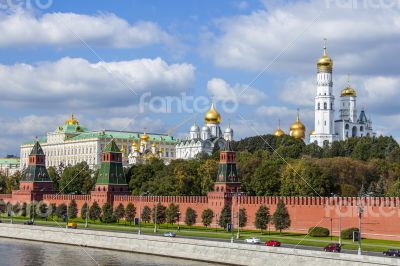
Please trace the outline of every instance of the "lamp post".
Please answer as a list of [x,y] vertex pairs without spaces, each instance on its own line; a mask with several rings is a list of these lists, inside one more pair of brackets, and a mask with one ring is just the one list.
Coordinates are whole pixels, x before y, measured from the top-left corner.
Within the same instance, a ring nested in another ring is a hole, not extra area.
[[360,255],[362,255],[362,247],[361,243],[362,243],[361,237],[362,235],[361,231],[362,219],[362,214],[364,211],[362,203],[362,197],[365,197],[365,195],[363,192],[363,184],[360,191],[359,200],[358,212],[359,220],[359,226],[358,243],[358,250],[357,254]]
[[178,218],[177,216],[178,220],[178,229],[176,230],[180,231],[180,216],[181,212],[179,210],[177,213]]
[[158,212],[157,210],[158,204],[155,205],[154,220],[154,233],[157,233],[157,215],[158,217],[157,213],[158,215],[157,211]]
[[89,227],[88,226],[88,219],[89,207],[87,203],[86,204],[86,210],[85,215],[86,213],[85,218],[85,228]]
[[235,242],[234,241],[234,214],[233,201],[232,199],[231,208],[231,229],[230,227],[231,231],[231,243]]

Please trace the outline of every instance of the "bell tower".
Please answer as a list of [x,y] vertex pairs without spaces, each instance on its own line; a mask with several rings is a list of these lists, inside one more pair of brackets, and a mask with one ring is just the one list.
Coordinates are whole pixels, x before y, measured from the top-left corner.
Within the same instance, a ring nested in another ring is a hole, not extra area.
[[122,154],[118,147],[113,139],[105,146],[105,147],[102,153],[101,158],[102,161],[97,180],[95,188],[95,191],[91,191],[92,199],[102,205],[107,202],[112,204],[114,195],[125,195],[130,194],[128,189],[128,185],[126,181],[123,169],[122,158]]

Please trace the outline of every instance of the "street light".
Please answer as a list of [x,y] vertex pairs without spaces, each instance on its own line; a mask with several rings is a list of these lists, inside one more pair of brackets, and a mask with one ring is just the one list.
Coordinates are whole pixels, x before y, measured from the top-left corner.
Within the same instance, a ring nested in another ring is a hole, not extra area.
[[89,207],[87,203],[86,204],[86,213],[85,217],[86,215],[85,220],[85,228],[89,227],[88,226],[88,217]]
[[158,217],[157,213],[158,215],[157,211],[158,212],[157,210],[158,204],[155,205],[154,220],[154,233],[157,233],[157,215]]
[[362,197],[364,197],[368,194],[363,193],[363,184],[360,190],[359,199],[358,213],[359,219],[359,226],[358,243],[358,250],[357,254],[360,255],[362,255],[361,236],[361,229],[362,221],[361,223],[362,218],[362,214],[364,211],[362,204]]
[[178,220],[178,231],[180,231],[180,226],[179,221],[180,223],[180,216],[181,212],[179,211],[177,212]]

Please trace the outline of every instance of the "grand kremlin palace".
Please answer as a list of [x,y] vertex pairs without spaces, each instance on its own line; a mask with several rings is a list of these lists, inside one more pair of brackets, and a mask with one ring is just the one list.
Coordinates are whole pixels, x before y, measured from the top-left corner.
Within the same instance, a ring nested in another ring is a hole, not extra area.
[[[47,133],[47,136],[37,138],[41,145],[46,156],[46,167],[52,166],[57,167],[61,164],[66,165],[74,165],[80,162],[86,161],[91,169],[98,168],[101,163],[101,152],[109,141],[113,139],[123,154],[123,162],[125,166],[129,164],[128,158],[132,151],[140,149],[144,156],[152,156],[151,150],[157,150],[156,155],[167,163],[175,157],[175,146],[177,142],[173,137],[166,134],[158,134],[108,130],[90,131],[79,123],[72,114],[64,125],[58,126],[54,132]],[[34,141],[22,144],[20,148],[20,170],[27,168],[29,155],[34,145]]]

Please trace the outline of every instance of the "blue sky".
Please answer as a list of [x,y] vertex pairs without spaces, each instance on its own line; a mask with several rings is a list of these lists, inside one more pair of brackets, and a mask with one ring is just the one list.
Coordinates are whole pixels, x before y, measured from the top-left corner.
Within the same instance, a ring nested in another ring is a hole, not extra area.
[[[171,112],[159,112],[142,104],[141,97],[149,92],[154,103],[171,99],[181,99],[182,94],[201,100],[213,98],[222,114],[224,129],[230,120],[237,139],[248,136],[270,133],[276,128],[279,118],[286,133],[295,118],[297,108],[301,109],[301,117],[309,132],[313,127],[313,99],[315,92],[316,59],[322,54],[322,38],[328,38],[328,52],[334,61],[334,90],[337,100],[350,72],[352,86],[358,91],[358,109],[365,108],[367,115],[372,117],[375,129],[378,133],[399,137],[400,111],[398,104],[400,82],[398,53],[400,34],[399,6],[368,6],[368,4],[346,5],[346,1],[177,1],[76,1],[11,1],[14,6],[6,6],[10,1],[0,0],[0,92],[0,121],[3,126],[0,136],[0,156],[18,153],[20,143],[53,130],[73,112],[80,122],[92,130],[107,129],[140,131],[146,128],[150,131],[163,133],[173,129],[173,136],[183,137],[195,119],[201,125],[204,109],[210,103],[203,103],[199,109],[179,112],[174,104]],[[230,107],[235,106],[234,111],[224,107]]]

